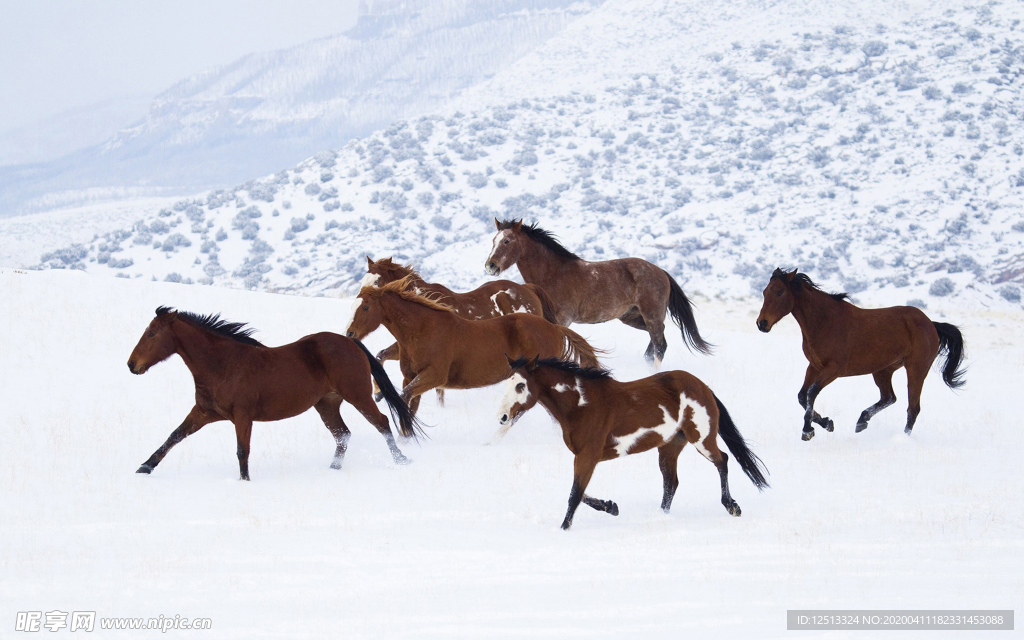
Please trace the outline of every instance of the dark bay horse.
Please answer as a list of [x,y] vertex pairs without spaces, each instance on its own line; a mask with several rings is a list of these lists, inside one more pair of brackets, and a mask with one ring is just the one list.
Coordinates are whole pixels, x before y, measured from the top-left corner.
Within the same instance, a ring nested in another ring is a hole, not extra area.
[[593,262],[583,260],[560,244],[553,235],[535,225],[524,225],[521,220],[503,221],[495,220],[497,231],[492,250],[485,263],[485,272],[496,275],[517,263],[525,282],[538,284],[555,304],[556,323],[568,326],[575,322],[592,324],[618,319],[629,326],[650,333],[650,342],[645,355],[651,363],[660,364],[667,347],[664,331],[666,312],[670,313],[681,330],[684,343],[691,349],[707,355],[712,346],[699,335],[691,303],[678,284],[666,271],[642,259],[630,258]]
[[574,455],[574,477],[562,530],[569,528],[580,502],[600,511],[619,515],[615,502],[595,499],[584,494],[598,462],[658,448],[663,482],[662,508],[667,514],[678,485],[677,458],[686,444],[690,443],[718,469],[721,482],[721,502],[732,516],[741,516],[740,507],[730,495],[728,483],[728,456],[719,449],[716,437],[720,435],[742,469],[759,490],[768,486],[763,465],[757,456],[750,451],[723,404],[703,382],[685,371],[668,371],[635,381],[618,382],[604,369],[580,367],[574,363],[554,359],[509,360],[511,372],[499,411],[499,421],[506,430],[526,411],[539,402],[561,426],[565,444]]
[[575,360],[590,366],[598,365],[595,351],[582,336],[565,327],[551,323],[539,316],[519,313],[478,320],[467,320],[455,314],[449,306],[416,292],[412,279],[407,277],[379,287],[364,287],[360,293],[358,306],[346,335],[361,339],[383,324],[400,344],[400,366],[404,378],[402,395],[415,415],[421,394],[434,388],[465,389],[484,387],[499,383],[510,374],[505,354],[515,357],[556,357]]
[[372,399],[371,376],[379,385],[403,436],[415,438],[419,427],[408,407],[390,382],[383,368],[360,342],[332,333],[317,333],[280,347],[267,347],[250,336],[255,329],[220,319],[219,315],[201,315],[160,307],[130,356],[127,367],[133,374],[141,375],[154,365],[178,353],[194,377],[197,401],[183,422],[136,472],[149,474],[175,445],[207,424],[229,419],[235,426],[241,480],[249,480],[248,459],[253,421],[281,421],[314,407],[336,440],[336,453],[330,468],[340,469],[351,433],[340,415],[340,405],[347,400],[384,436],[396,463],[409,462],[397,447],[386,416],[380,413]]
[[[411,276],[412,286],[432,299],[450,306],[453,312],[461,317],[472,320],[496,317],[513,313],[525,313],[542,316],[550,322],[556,321],[553,305],[545,292],[539,286],[532,284],[521,284],[508,280],[498,280],[487,283],[471,291],[463,293],[455,292],[440,284],[428,283],[410,266],[395,263],[390,257],[375,261],[367,256],[368,272],[361,284],[365,286],[380,286]],[[399,348],[397,343],[386,348],[377,354],[378,361],[399,360]]]
[[757,329],[766,333],[782,318],[792,313],[801,328],[804,354],[809,363],[797,400],[805,410],[802,440],[810,440],[815,434],[812,421],[830,432],[834,430],[833,421],[818,414],[814,409],[815,399],[822,389],[839,377],[871,374],[880,392],[880,400],[862,412],[856,426],[856,433],[865,430],[873,416],[896,401],[891,381],[893,373],[902,367],[906,367],[909,400],[905,433],[910,434],[920,411],[920,397],[924,381],[938,354],[947,355],[942,376],[948,387],[955,389],[963,386],[964,339],[958,328],[952,324],[933,322],[918,308],[907,306],[872,309],[858,308],[849,302],[845,293],[825,293],[817,287],[806,274],[775,269],[763,293],[764,302],[757,320]]

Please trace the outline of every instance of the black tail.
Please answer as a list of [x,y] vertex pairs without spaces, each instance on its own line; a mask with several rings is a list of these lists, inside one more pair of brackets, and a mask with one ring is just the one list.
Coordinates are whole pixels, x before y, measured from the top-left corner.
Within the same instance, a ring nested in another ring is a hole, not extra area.
[[711,353],[713,345],[707,342],[700,336],[693,313],[692,304],[678,284],[668,272],[664,272],[670,281],[670,296],[668,309],[674,321],[681,329],[684,344],[690,349],[706,355]]
[[961,367],[965,355],[964,348],[964,340],[961,332],[955,325],[938,322],[933,322],[939,336],[940,341],[938,355],[946,355],[946,360],[942,372],[943,381],[952,389],[961,388],[965,383],[964,379],[965,369]]
[[393,421],[397,422],[400,434],[405,437],[414,438],[418,436],[425,436],[421,424],[413,415],[408,406],[391,382],[385,370],[381,364],[358,339],[352,339],[365,355],[369,363],[372,375],[383,395],[384,399],[389,407]]
[[543,317],[550,323],[557,324],[557,318],[554,303],[544,289],[538,285],[531,283],[526,283],[524,286],[532,291],[537,296],[541,303]]
[[763,463],[748,447],[744,439],[738,431],[723,403],[715,395],[715,400],[719,410],[719,417],[718,432],[742,469],[758,489],[762,490],[769,486],[765,476],[768,472]]

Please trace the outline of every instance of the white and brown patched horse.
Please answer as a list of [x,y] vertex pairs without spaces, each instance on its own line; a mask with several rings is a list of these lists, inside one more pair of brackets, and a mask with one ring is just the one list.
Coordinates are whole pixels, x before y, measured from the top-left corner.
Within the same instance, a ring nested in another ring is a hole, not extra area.
[[637,257],[593,262],[584,260],[564,247],[551,233],[532,224],[524,225],[521,220],[503,221],[494,220],[497,230],[492,249],[485,263],[485,272],[496,275],[516,264],[524,280],[540,286],[554,304],[557,323],[568,326],[574,323],[595,324],[617,319],[629,326],[649,333],[650,341],[645,356],[653,364],[660,365],[667,347],[664,331],[666,314],[670,314],[681,330],[684,344],[693,351],[709,355],[712,346],[700,336],[693,313],[692,304],[679,285],[666,270]]
[[721,484],[721,502],[732,516],[741,516],[740,506],[729,495],[727,455],[719,449],[716,437],[720,435],[742,469],[759,490],[767,487],[766,470],[758,457],[750,451],[723,404],[703,382],[685,371],[671,371],[628,382],[615,381],[606,369],[581,367],[574,363],[556,359],[509,359],[511,372],[499,411],[500,436],[506,431],[530,408],[539,402],[561,426],[564,442],[574,455],[574,477],[562,530],[569,528],[580,502],[600,511],[618,515],[618,507],[613,501],[591,498],[585,492],[596,465],[600,462],[657,448],[663,480],[662,509],[667,513],[678,485],[677,458],[686,444],[690,443],[719,470]]

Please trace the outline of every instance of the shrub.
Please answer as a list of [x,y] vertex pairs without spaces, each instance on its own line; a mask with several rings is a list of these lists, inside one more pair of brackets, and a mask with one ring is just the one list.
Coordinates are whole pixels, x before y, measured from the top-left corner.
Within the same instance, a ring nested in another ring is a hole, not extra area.
[[1007,284],[999,289],[999,293],[1001,297],[1009,302],[1016,303],[1021,302],[1021,292],[1019,286],[1012,284]]
[[936,297],[944,297],[950,295],[955,290],[955,286],[952,280],[945,277],[941,277],[934,281],[929,288],[929,294]]

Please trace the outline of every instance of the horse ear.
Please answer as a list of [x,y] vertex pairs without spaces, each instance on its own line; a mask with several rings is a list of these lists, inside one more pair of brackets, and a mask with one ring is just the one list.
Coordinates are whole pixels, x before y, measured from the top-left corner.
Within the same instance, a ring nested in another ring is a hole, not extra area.
[[497,230],[501,230],[501,223],[495,216],[494,221],[495,225]]
[[539,354],[533,358],[527,366],[527,370],[531,372],[535,371],[540,367],[539,360]]
[[512,358],[507,354],[505,354],[506,359],[511,369],[511,367],[515,364],[516,360]]
[[519,232],[522,226],[522,220],[520,219],[515,221],[514,221],[512,226],[512,230],[517,233]]
[[374,265],[374,261],[368,256],[366,256],[367,262],[368,262],[368,266],[372,267]]

